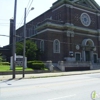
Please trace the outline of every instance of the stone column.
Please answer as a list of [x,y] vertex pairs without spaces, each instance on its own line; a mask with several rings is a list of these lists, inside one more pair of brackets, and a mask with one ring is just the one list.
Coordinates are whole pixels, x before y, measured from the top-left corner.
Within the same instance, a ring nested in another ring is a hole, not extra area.
[[93,66],[91,62],[90,63],[90,68],[92,71],[93,67]]
[[82,50],[82,60],[85,61],[86,60],[85,57],[85,52],[86,51]]
[[49,68],[50,71],[53,71],[53,67],[54,67],[52,63],[52,61],[46,61],[46,67]]
[[63,63],[63,61],[59,61],[58,64],[58,66],[57,66],[61,71],[65,71],[64,61]]
[[93,51],[90,52],[91,62],[94,63],[93,52]]

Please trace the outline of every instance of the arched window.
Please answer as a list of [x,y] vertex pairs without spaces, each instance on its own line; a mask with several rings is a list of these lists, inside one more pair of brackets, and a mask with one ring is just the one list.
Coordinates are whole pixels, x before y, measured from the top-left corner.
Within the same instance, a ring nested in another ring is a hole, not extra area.
[[55,39],[53,43],[53,49],[54,53],[60,53],[60,41],[57,39]]
[[40,50],[43,51],[44,51],[44,40],[41,40],[40,43]]

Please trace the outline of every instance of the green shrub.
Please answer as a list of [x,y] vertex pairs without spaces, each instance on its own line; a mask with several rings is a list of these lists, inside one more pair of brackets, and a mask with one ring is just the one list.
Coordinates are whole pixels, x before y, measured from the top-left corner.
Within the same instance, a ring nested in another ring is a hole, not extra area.
[[44,63],[41,61],[33,61],[33,63]]
[[27,64],[28,68],[32,68],[32,65],[33,61],[28,61]]
[[32,69],[41,70],[45,68],[45,67],[44,63],[32,63]]
[[28,68],[32,68],[32,63],[44,63],[41,61],[28,61],[27,64]]
[[0,65],[10,65],[10,63],[8,62],[0,62]]

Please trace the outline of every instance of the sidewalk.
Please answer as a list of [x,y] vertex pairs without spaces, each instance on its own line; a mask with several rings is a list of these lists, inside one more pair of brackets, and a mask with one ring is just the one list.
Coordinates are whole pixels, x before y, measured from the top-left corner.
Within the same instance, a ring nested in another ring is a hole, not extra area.
[[[51,77],[64,76],[76,75],[87,74],[100,73],[100,68],[99,70],[95,70],[81,71],[77,71],[63,72],[57,72],[43,73],[37,73],[29,74],[25,74],[25,78],[24,79],[38,78],[42,78]],[[0,75],[0,81],[12,79],[12,75]],[[22,78],[22,74],[17,74],[15,79],[17,79]]]

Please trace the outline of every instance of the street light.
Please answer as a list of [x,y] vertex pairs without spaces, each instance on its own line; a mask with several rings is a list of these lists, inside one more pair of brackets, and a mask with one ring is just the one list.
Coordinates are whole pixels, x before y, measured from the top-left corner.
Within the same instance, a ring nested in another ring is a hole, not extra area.
[[[24,43],[23,47],[24,45],[23,50],[23,79],[25,75],[24,71],[25,72],[24,68],[25,70],[25,55],[26,47],[25,49],[26,45],[26,18],[28,14],[26,16],[26,9],[25,7],[24,16]],[[32,7],[29,11],[28,13],[35,8]]]

